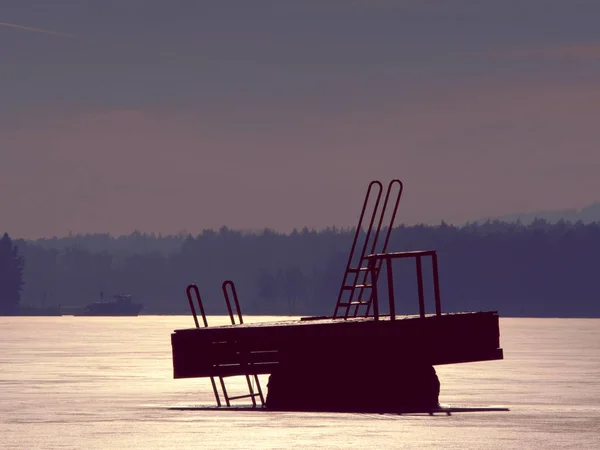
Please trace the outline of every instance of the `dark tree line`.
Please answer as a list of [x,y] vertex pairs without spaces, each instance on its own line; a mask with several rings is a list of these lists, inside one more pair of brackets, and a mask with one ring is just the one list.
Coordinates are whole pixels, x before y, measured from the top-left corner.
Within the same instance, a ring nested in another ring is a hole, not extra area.
[[[80,306],[99,299],[100,293],[128,293],[145,304],[144,313],[188,313],[185,286],[193,282],[199,285],[208,313],[225,313],[220,286],[223,280],[232,279],[236,284],[244,314],[332,314],[354,231],[331,228],[319,231],[305,229],[286,234],[265,230],[259,233],[244,233],[223,227],[219,230],[206,230],[198,235],[160,236],[137,233],[117,238],[106,235],[72,236],[60,239],[17,242],[19,250],[25,259],[22,304],[36,306]],[[490,222],[457,227],[448,225],[399,227],[393,231],[388,251],[434,249],[438,251],[443,310],[499,310],[502,315],[533,316],[600,316],[600,301],[596,278],[599,272],[600,223],[589,224],[562,222],[554,224],[538,220],[527,226],[517,223]],[[415,274],[413,265],[401,263],[394,266],[399,311],[412,313],[417,308]]]
[[0,314],[14,314],[18,311],[21,291],[23,284],[23,259],[19,254],[18,248],[13,243],[8,234],[6,232],[0,240]]

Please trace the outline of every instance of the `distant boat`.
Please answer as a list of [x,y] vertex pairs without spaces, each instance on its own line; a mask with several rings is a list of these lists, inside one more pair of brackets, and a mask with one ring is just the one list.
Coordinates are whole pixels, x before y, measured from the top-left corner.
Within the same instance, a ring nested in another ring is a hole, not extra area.
[[78,316],[137,316],[143,308],[143,304],[133,302],[131,295],[114,295],[114,301],[105,302],[101,301],[92,303],[84,307],[83,311],[74,314]]

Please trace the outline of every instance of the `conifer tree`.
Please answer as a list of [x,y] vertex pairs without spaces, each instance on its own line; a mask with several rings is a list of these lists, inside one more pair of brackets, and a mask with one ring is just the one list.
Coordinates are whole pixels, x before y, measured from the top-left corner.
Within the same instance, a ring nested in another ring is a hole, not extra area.
[[5,315],[17,314],[20,300],[20,294],[23,284],[23,270],[24,264],[23,259],[19,254],[18,249],[12,242],[8,234],[6,232],[0,240],[0,314]]

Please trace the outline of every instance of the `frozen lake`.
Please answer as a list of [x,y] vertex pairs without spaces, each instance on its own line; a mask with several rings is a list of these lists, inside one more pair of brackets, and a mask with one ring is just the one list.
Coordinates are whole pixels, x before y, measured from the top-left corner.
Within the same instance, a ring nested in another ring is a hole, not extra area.
[[[497,406],[510,408],[510,412],[482,412],[456,413],[451,416],[287,413],[240,411],[184,411],[168,409],[175,406],[212,405],[215,399],[208,379],[176,380],[172,378],[170,334],[173,329],[193,326],[191,316],[150,316],[107,318],[65,317],[0,317],[0,422],[1,448],[14,449],[49,449],[250,448],[474,448],[545,448],[599,448],[600,436],[600,319],[544,319],[500,318],[501,341],[506,360],[436,367],[441,383],[440,403],[454,406]],[[228,383],[231,393],[243,389],[244,379]],[[267,317],[247,317],[245,321],[274,320]],[[225,318],[212,318],[214,325]]]

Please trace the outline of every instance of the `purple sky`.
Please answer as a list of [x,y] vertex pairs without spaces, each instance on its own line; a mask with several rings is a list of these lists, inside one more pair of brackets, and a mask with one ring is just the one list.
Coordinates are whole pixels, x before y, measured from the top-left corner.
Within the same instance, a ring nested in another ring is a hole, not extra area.
[[442,1],[425,0],[215,1],[103,0],[93,1],[0,0],[0,231],[27,238],[82,232],[129,233],[134,230],[173,233],[225,226],[241,229],[354,226],[366,186],[371,179],[401,178],[405,184],[400,220],[410,223],[448,221],[458,223],[482,217],[546,209],[579,208],[600,199],[600,7],[598,0]]

